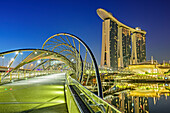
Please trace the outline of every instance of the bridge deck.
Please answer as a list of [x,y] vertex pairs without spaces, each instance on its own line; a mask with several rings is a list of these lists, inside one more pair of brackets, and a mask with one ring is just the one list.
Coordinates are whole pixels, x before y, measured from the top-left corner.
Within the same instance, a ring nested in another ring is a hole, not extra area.
[[64,86],[65,78],[64,73],[62,74],[56,74],[45,76],[44,76],[33,78],[26,80],[19,81],[12,83],[0,86],[0,113],[16,113],[20,112],[25,113],[57,113],[57,112],[67,113],[66,102],[65,104]]

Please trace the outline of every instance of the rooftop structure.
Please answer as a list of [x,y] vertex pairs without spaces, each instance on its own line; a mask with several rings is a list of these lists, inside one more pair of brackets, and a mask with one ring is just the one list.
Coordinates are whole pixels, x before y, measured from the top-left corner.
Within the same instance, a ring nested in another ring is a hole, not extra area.
[[142,62],[146,60],[146,56],[145,37],[146,31],[142,30],[139,27],[133,28],[126,25],[117,20],[111,13],[106,11],[106,10],[99,8],[98,10],[97,8],[97,13],[102,20],[103,20],[102,29],[102,42],[101,61],[101,66],[109,67],[117,69],[117,68],[121,68],[126,67],[130,64],[136,64],[140,62]]

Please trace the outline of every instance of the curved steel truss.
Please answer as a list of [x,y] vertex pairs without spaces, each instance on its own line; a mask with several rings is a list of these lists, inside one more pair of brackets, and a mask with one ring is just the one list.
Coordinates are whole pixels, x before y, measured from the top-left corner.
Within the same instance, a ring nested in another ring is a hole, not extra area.
[[[90,80],[88,79],[93,76],[92,73],[93,70],[95,72],[96,80],[97,82],[92,85],[96,86],[97,84],[98,90],[98,96],[103,97],[102,90],[101,82],[98,68],[97,63],[93,54],[89,47],[84,43],[81,39],[74,35],[66,33],[58,33],[48,38],[44,43],[42,47],[42,49],[50,50],[61,54],[74,63],[76,68],[75,67],[76,73],[76,78],[79,82],[83,84],[85,81],[86,83]],[[85,70],[91,70],[91,73],[90,73],[85,77],[87,71]],[[89,64],[91,65],[88,65]]]
[[[98,68],[97,63],[93,54],[89,47],[82,40],[76,36],[71,34],[65,33],[58,33],[48,38],[44,43],[42,47],[42,49],[20,49],[8,51],[0,53],[0,57],[3,58],[3,56],[5,56],[7,60],[9,54],[13,54],[14,56],[9,61],[6,66],[7,70],[1,75],[0,76],[0,82],[2,82],[6,79],[10,80],[10,81],[14,80],[14,76],[19,78],[19,71],[22,71],[22,75],[24,75],[24,78],[28,78],[26,76],[29,72],[29,75],[36,72],[38,73],[42,71],[36,71],[39,70],[47,71],[50,70],[57,70],[62,68],[63,69],[67,69],[62,67],[68,67],[70,68],[66,68],[70,70],[71,69],[75,78],[82,84],[95,89],[96,88],[98,92],[98,96],[102,98],[103,96],[101,82]],[[25,55],[24,51],[28,53]],[[23,59],[23,52],[25,56]],[[16,59],[21,58],[18,60]]]
[[[13,50],[0,53],[0,56],[4,56],[12,53],[15,53],[15,55],[12,59],[8,64],[7,69],[8,67],[8,71],[2,75],[1,82],[5,79],[5,77],[9,76],[10,74],[19,70],[19,69],[21,70],[24,65],[27,65],[26,67],[28,68],[29,64],[33,63],[32,64],[31,68],[28,70],[31,72],[38,68],[38,67],[42,66],[43,70],[45,70],[49,68],[50,67],[52,67],[52,65],[47,65],[49,66],[44,67],[48,62],[55,61],[61,61],[65,63],[65,64],[69,66],[74,70],[75,70],[75,65],[68,59],[64,56],[60,54],[53,51],[41,49],[16,49],[18,50]],[[10,70],[9,70],[14,62],[17,58],[18,56],[19,58],[19,54],[25,52],[29,52],[27,51],[31,52],[22,60],[20,60],[20,62],[16,64],[16,66]],[[37,61],[39,61],[42,63],[37,64]],[[34,61],[34,66],[33,64]],[[25,70],[26,72],[26,69]]]

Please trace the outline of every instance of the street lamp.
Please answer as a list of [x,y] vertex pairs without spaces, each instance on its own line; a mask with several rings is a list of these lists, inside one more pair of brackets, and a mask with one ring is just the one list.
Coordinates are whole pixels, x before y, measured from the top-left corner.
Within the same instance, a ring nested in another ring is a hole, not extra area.
[[74,59],[71,59],[71,62],[74,62]]
[[39,60],[37,61],[38,65],[41,61]]
[[30,68],[34,65],[31,63],[30,66]]
[[14,53],[18,54],[20,52],[17,51]]
[[11,61],[14,61],[14,58],[11,58]]

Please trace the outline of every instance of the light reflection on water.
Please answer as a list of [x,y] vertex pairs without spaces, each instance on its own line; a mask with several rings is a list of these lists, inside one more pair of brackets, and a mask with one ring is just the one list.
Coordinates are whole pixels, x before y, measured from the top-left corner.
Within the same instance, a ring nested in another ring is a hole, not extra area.
[[170,84],[164,83],[115,83],[107,92],[107,94],[105,94],[105,100],[110,103],[121,111],[125,113],[170,113]]

